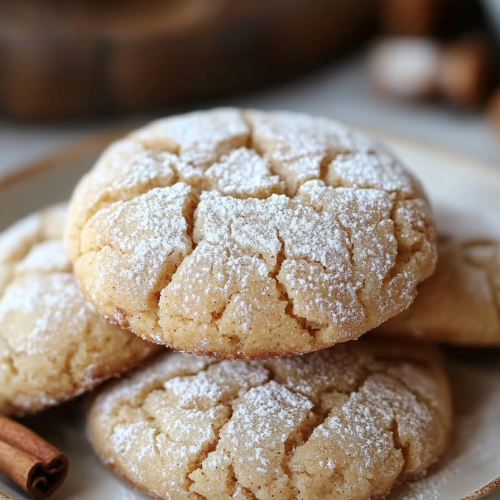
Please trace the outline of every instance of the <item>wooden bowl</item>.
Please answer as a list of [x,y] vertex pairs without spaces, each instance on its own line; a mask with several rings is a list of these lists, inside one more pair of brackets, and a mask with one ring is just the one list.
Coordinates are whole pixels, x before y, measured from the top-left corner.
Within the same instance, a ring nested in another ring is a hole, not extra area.
[[196,100],[245,90],[288,77],[344,52],[365,37],[372,27],[375,1],[368,0],[68,0],[53,2],[43,0],[0,0],[0,112],[22,119],[50,119],[122,111],[141,111],[162,107],[176,107]]

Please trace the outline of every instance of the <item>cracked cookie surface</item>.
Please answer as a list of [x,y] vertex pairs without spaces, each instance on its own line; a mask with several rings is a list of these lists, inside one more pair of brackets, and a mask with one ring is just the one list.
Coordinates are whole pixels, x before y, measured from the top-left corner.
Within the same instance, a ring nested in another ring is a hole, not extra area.
[[376,331],[393,335],[406,336],[454,344],[476,346],[500,346],[500,241],[459,241],[451,237],[443,237],[438,246],[439,258],[435,274],[419,286],[417,298],[407,310],[380,326]]
[[177,353],[162,354],[149,365],[105,386],[93,395],[88,414],[88,429],[94,448],[107,465],[135,486],[159,499],[174,500],[272,500],[364,500],[384,497],[393,486],[424,471],[444,449],[451,423],[450,393],[438,351],[428,345],[364,338],[317,352],[295,357],[265,360],[215,360]]
[[431,209],[419,183],[387,151],[335,121],[294,113],[222,109],[162,119],[111,145],[74,191],[67,233],[67,248],[83,290],[102,314],[144,338],[182,351],[222,358],[266,358],[313,351],[357,337],[405,309],[413,301],[417,284],[432,274],[435,263],[435,231]]
[[158,346],[144,341],[129,332],[111,324],[90,304],[81,291],[71,269],[62,241],[67,207],[62,205],[26,217],[0,235],[0,414],[29,414],[57,404],[92,388],[107,378],[134,366],[159,350]]

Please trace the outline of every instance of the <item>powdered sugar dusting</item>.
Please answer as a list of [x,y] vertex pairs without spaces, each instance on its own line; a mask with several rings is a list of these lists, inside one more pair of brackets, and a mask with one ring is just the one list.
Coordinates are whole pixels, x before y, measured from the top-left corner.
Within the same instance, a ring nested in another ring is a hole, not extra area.
[[234,365],[230,362],[225,361],[217,365],[216,369],[209,369],[201,373],[195,378],[190,377],[186,378],[177,378],[167,381],[164,386],[167,391],[171,391],[178,399],[178,403],[182,408],[199,407],[209,407],[214,406],[232,395],[232,393],[241,394],[245,393],[250,387],[262,384],[268,379],[268,374],[266,370],[254,363],[241,363]]
[[166,186],[170,185],[173,179],[175,171],[180,163],[178,157],[175,155],[163,152],[158,154],[145,150],[140,150],[125,159],[112,157],[97,165],[109,168],[97,168],[93,177],[93,181],[104,186],[106,191],[111,194],[120,191],[127,191],[142,186],[150,185],[155,187]]
[[341,155],[337,156],[328,167],[327,182],[334,187],[338,185],[350,187],[379,189],[390,192],[400,192],[404,195],[410,195],[415,192],[415,180],[405,174],[405,170],[403,166],[392,158],[385,154],[381,154],[353,153],[355,154]]
[[[234,412],[230,421],[223,429],[220,435],[221,443],[210,458],[212,462],[219,457],[231,456],[236,476],[240,478],[240,485],[255,491],[257,483],[262,494],[271,496],[273,492],[289,490],[289,479],[282,467],[280,460],[276,460],[276,455],[281,456],[285,455],[285,444],[292,433],[304,422],[313,406],[307,398],[293,393],[272,380],[268,384],[251,389],[241,400],[236,401]],[[248,469],[252,471],[250,480],[245,478]],[[273,482],[269,481],[269,477],[273,477]]]
[[7,265],[23,256],[26,252],[32,242],[37,241],[42,230],[42,218],[40,214],[32,214],[12,226],[2,233],[0,240],[0,265]]
[[[187,232],[188,225],[184,216],[185,207],[188,202],[191,189],[187,184],[178,183],[171,187],[154,189],[130,202],[119,202],[97,213],[92,220],[92,230],[95,235],[95,245],[102,250],[96,255],[102,272],[96,279],[98,288],[102,287],[111,279],[114,288],[129,294],[131,290],[140,297],[147,297],[156,287],[161,270],[169,271],[168,261],[169,257],[175,262],[190,252],[191,242]],[[116,258],[117,254],[124,257]]]
[[5,277],[0,287],[0,412],[21,414],[35,412],[78,395],[153,353],[155,348],[137,338],[132,334],[110,325],[84,296],[73,274],[61,240],[64,225],[65,207],[56,206],[18,223],[0,237],[0,245],[8,249],[0,263],[0,276]]
[[49,240],[38,244],[32,248],[26,257],[20,262],[16,264],[14,270],[15,274],[20,274],[28,272],[71,272],[71,267],[64,248],[62,240]]
[[214,164],[204,173],[209,182],[209,189],[216,189],[223,194],[227,196],[234,196],[238,198],[245,198],[249,197],[262,198],[267,197],[272,193],[279,193],[284,191],[284,184],[277,175],[271,175],[270,164],[253,151],[245,148],[242,148],[232,151],[229,155],[222,157],[220,162]]
[[[0,302],[0,325],[2,325],[2,337],[7,340],[15,353],[25,353],[29,355],[47,355],[52,346],[46,342],[46,338],[63,328],[68,328],[68,335],[77,335],[81,330],[81,325],[87,322],[89,312],[94,314],[95,310],[92,305],[82,300],[82,307],[77,307],[72,311],[76,299],[81,297],[81,293],[73,277],[67,274],[51,274],[39,280],[33,280],[30,286],[26,286],[29,277],[17,280],[15,284],[6,290]],[[32,330],[21,335],[14,335],[9,326],[9,317],[14,314],[24,315],[27,324],[32,317]]]
[[100,159],[92,173],[93,182],[105,188],[110,192],[117,191],[121,189],[126,190],[134,188],[138,185],[142,185],[153,182],[156,178],[162,178],[166,186],[171,182],[174,174],[171,164],[178,162],[178,156],[165,152],[157,153],[146,149],[138,143],[129,139],[124,139],[112,145],[105,156]]
[[[356,337],[403,309],[414,299],[416,285],[431,272],[434,250],[432,219],[422,206],[427,205],[417,181],[393,158],[336,121],[290,113],[269,113],[224,109],[164,119],[140,130],[103,156],[81,191],[75,196],[74,205],[80,205],[79,198],[91,199],[94,187],[109,185],[118,197],[94,204],[95,214],[83,223],[70,246],[78,275],[86,291],[102,313],[144,337],[183,350],[232,357],[260,357],[268,346],[267,355],[307,351]],[[269,332],[279,338],[287,328],[290,334],[271,348],[268,344]],[[124,171],[105,177],[120,165],[121,154]],[[158,173],[163,160],[166,171]],[[100,169],[107,172],[99,182]]]
[[249,128],[237,110],[229,109],[220,109],[210,113],[198,112],[160,120],[135,133],[133,137],[148,146],[161,146],[173,149],[181,159],[196,166],[204,165],[215,161],[223,154],[229,152],[233,145],[243,146],[248,138]]
[[498,370],[492,366],[476,366],[461,362],[454,361],[450,364],[452,385],[454,385],[455,420],[449,446],[441,458],[425,475],[397,489],[388,499],[393,500],[450,500],[472,494],[498,477],[498,450],[500,446],[500,434],[498,430],[498,408],[500,408],[500,395],[496,389],[498,385]]
[[252,124],[255,140],[270,157],[278,161],[283,161],[287,162],[297,160],[301,158],[330,155],[355,149],[370,147],[368,142],[360,138],[346,127],[338,122],[332,120],[309,116],[305,114],[284,112],[266,113],[254,111],[248,114],[248,118]]
[[[325,493],[344,492],[349,500],[370,497],[370,492],[387,493],[403,471],[411,476],[419,473],[433,461],[442,448],[446,434],[445,423],[423,402],[419,402],[413,392],[390,375],[390,369],[401,365],[398,355],[405,349],[384,349],[379,342],[360,340],[317,353],[288,359],[231,362],[208,360],[202,366],[200,359],[192,356],[166,353],[151,366],[103,390],[97,397],[90,411],[91,437],[99,453],[129,480],[153,494],[166,498],[173,493],[182,498],[194,492],[207,498],[240,497],[292,498],[308,493],[319,499],[316,489]],[[435,378],[436,360],[425,347],[419,347],[414,364],[410,348],[405,362],[419,369],[429,382],[445,390],[439,377]],[[444,416],[449,410],[441,399],[440,414]],[[295,381],[305,379],[301,389],[295,387]],[[433,433],[434,438],[427,443],[427,432]],[[380,490],[376,489],[377,478],[382,478]],[[407,451],[404,456],[399,446],[404,446]]]

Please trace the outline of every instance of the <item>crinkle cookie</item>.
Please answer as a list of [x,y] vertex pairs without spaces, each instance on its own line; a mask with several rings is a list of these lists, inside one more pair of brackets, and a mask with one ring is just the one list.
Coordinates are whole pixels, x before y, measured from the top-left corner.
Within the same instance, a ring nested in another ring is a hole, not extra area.
[[66,212],[65,206],[58,206],[25,218],[0,235],[0,414],[29,414],[59,403],[92,388],[105,379],[128,369],[158,351],[158,346],[144,341],[129,332],[111,324],[87,301],[79,287],[66,256],[62,239]]
[[492,241],[458,241],[448,237],[438,244],[439,258],[435,274],[418,287],[418,297],[407,310],[380,326],[377,331],[395,335],[412,336],[420,339],[473,346],[500,346],[500,243]]
[[144,338],[182,351],[222,358],[265,358],[309,352],[357,337],[405,309],[413,301],[417,284],[434,272],[435,258],[435,228],[429,204],[420,185],[392,155],[337,122],[295,113],[246,111],[225,109],[173,117],[155,122],[111,146],[79,184],[72,199],[67,244],[82,289],[102,314]]
[[430,346],[391,342],[366,337],[358,341],[337,345],[329,349],[301,356],[271,360],[219,361],[170,352],[157,358],[146,368],[104,387],[91,402],[88,418],[89,433],[94,448],[107,465],[134,485],[159,499],[178,500],[359,500],[381,498],[395,485],[424,471],[444,449],[451,423],[450,394],[438,352]]

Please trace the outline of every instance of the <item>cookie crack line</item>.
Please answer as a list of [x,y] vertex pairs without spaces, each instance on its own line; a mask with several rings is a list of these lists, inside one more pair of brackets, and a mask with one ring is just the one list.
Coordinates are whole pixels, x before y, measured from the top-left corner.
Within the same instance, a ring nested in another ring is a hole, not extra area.
[[[284,284],[279,281],[278,276],[281,270],[282,263],[287,260],[285,249],[285,243],[279,233],[278,228],[276,231],[276,235],[281,245],[276,257],[276,265],[274,269],[270,271],[268,275],[275,283],[280,295],[278,300],[285,302],[287,305],[284,312],[290,318],[296,321],[299,326],[304,330],[308,332],[309,335],[313,340],[316,334],[311,327],[307,325],[307,319],[294,313],[294,301],[289,295]],[[290,260],[295,260],[293,259],[287,259]]]
[[[394,200],[390,214],[390,219],[393,223],[394,229],[393,235],[397,243],[397,255],[393,266],[388,271],[382,283],[383,288],[395,277],[402,262],[401,257],[404,252],[402,248],[403,244],[397,229],[398,225],[396,219],[396,211],[400,208],[398,205],[398,200]],[[422,243],[421,241],[417,248],[411,247],[411,253],[410,260],[422,251]],[[412,230],[418,232],[422,236],[426,235],[424,231],[412,225]]]
[[[258,500],[258,499],[252,491],[247,488],[240,485],[237,486],[242,489],[247,496],[249,500]],[[235,481],[235,483],[238,483],[238,479],[232,462],[230,462],[227,467],[232,474],[232,477]],[[238,489],[234,486],[232,494],[234,495]]]
[[[190,479],[189,476],[203,468],[203,463],[211,452],[215,451],[219,443],[219,436],[231,422],[234,412],[233,403],[238,399],[244,398],[253,387],[251,387],[243,392],[239,391],[231,400],[226,402],[223,406],[229,410],[229,415],[225,422],[217,429],[212,426],[216,437],[209,447],[209,450],[203,454],[203,458],[199,462],[199,466],[189,471],[186,476],[191,482],[190,487],[194,485],[195,481]],[[266,362],[261,362],[267,372],[267,380],[258,386],[263,386],[273,381],[277,383],[294,394],[304,397],[313,404],[308,398],[299,392],[282,384],[277,382],[275,373]],[[287,461],[287,452],[286,445],[281,462],[283,472],[288,478],[289,483],[291,480],[291,476],[287,466],[289,459]],[[226,450],[225,455],[231,460],[230,465],[234,477],[238,482],[238,477],[233,465],[234,458]],[[247,364],[252,361],[238,360],[237,363],[243,363]],[[250,490],[251,498],[257,498],[254,492]],[[213,366],[226,361],[219,361],[209,366]],[[302,424],[303,428],[307,426],[306,419]],[[290,438],[294,432],[300,431],[300,429],[295,429],[289,437]],[[201,371],[195,374],[190,377],[196,377]],[[208,367],[203,371],[208,370]]]
[[[337,213],[335,218],[340,227],[348,234],[349,238],[349,244],[347,247],[348,253],[349,251],[350,262],[353,269],[357,269],[357,265],[355,261],[354,254],[354,243],[351,229],[343,224]],[[361,285],[356,287],[355,291],[357,299],[359,303],[362,307],[364,316],[364,320],[366,321],[366,307],[361,297],[364,291],[366,279],[363,275],[363,277]]]
[[[193,491],[192,488],[196,482],[190,478],[190,475],[197,471],[202,470],[203,466],[203,462],[207,459],[208,455],[216,450],[219,442],[221,432],[223,431],[224,427],[228,425],[232,418],[234,411],[232,404],[237,397],[231,401],[223,405],[229,412],[228,416],[226,420],[221,427],[217,428],[212,425],[212,429],[215,435],[214,441],[208,445],[207,450],[202,453],[201,458],[197,461],[199,466],[196,466],[186,474],[186,479],[189,483],[188,489],[190,492],[200,496],[202,498],[208,500],[207,498],[199,493]],[[233,472],[236,478],[235,470]]]
[[[207,362],[206,365],[194,373],[173,375],[172,377],[165,379],[158,378],[152,386],[146,391],[142,391],[141,395],[133,405],[128,402],[124,402],[115,409],[116,411],[110,414],[116,418],[120,408],[124,406],[133,409],[141,409],[141,413],[149,423],[154,433],[154,446],[158,457],[162,458],[162,453],[158,446],[157,437],[165,434],[158,425],[155,416],[151,415],[142,408],[146,400],[151,393],[158,390],[165,391],[165,384],[170,380],[181,377],[195,377],[207,371],[212,366],[219,363],[213,363]],[[230,420],[233,412],[231,403],[240,396],[237,396],[224,405],[229,411],[229,416],[226,422],[218,429],[212,426],[215,436],[214,442],[209,445],[207,451],[203,453],[203,459],[195,461],[201,464],[193,468],[186,473],[184,479],[189,483],[188,491],[201,500],[209,500],[201,494],[189,490],[195,482],[188,476],[201,468],[203,462],[210,452],[214,451],[218,443],[219,435],[223,428]],[[115,432],[116,427],[128,424],[124,418],[116,420],[115,425],[111,430],[110,435]]]
[[[403,445],[400,435],[399,430],[399,424],[398,420],[395,415],[391,422],[390,429],[391,433],[393,437],[393,444],[395,449],[401,451],[403,457],[404,463],[403,467],[399,475],[400,476],[404,474],[407,463],[408,463],[409,445]],[[393,412],[395,410],[392,408]]]
[[[218,361],[212,362],[208,361],[204,366],[193,373],[190,372],[186,373],[182,372],[176,375],[173,375],[169,378],[164,379],[159,378],[154,381],[154,383],[145,394],[138,398],[137,403],[133,405],[126,403],[123,405],[133,409],[137,409],[143,406],[145,401],[151,392],[158,390],[162,390],[165,391],[164,384],[170,380],[180,377],[194,377],[201,373],[205,372],[212,366],[221,362],[222,361]],[[118,384],[121,381],[117,381]],[[121,423],[126,423],[122,421]]]
[[[402,378],[398,378],[398,382],[403,385],[406,390],[415,397],[417,403],[423,406],[436,417],[437,417],[442,427],[446,427],[445,417],[438,411],[434,407],[429,399],[423,397],[420,393],[416,391]],[[387,369],[386,372],[390,377],[391,375],[387,373]]]

